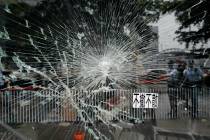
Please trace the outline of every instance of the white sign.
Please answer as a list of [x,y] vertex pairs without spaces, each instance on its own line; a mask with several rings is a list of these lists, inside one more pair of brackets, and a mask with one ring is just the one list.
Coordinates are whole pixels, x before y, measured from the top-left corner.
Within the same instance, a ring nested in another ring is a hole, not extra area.
[[158,93],[133,93],[133,108],[158,108]]

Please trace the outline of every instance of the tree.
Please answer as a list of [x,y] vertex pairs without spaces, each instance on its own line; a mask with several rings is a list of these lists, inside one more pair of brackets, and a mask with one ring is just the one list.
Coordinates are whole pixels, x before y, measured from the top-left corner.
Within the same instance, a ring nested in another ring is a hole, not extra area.
[[194,46],[195,45],[199,43],[206,43],[210,38],[210,1],[208,0],[175,0],[173,1],[168,1],[163,3],[160,7],[163,13],[171,12],[175,12],[175,15],[177,19],[181,24],[179,28],[176,32],[177,35],[178,33],[178,40],[181,42],[185,42],[187,46],[187,48],[191,42]]
[[[62,40],[62,44],[57,45],[68,46],[68,37],[78,39],[77,34],[79,31],[80,33],[85,32],[86,34],[86,43],[91,41],[92,45],[102,46],[108,42],[102,42],[111,38],[116,37],[116,33],[118,35],[118,39],[122,39],[122,41],[131,39],[129,37],[123,34],[123,27],[127,25],[131,25],[133,29],[135,29],[139,37],[140,36],[144,36],[149,40],[143,42],[145,43],[137,44],[141,48],[146,47],[148,44],[155,36],[147,25],[150,22],[158,19],[160,14],[159,10],[156,10],[157,4],[158,1],[148,0],[99,0],[95,1],[85,0],[60,0],[52,1],[48,0],[43,2],[35,7],[32,7],[24,3],[12,4],[9,5],[8,8],[11,13],[1,10],[1,17],[6,20],[6,28],[12,40],[16,41],[17,45],[18,46],[8,47],[7,51],[11,52],[34,51],[34,53],[38,53],[31,44],[29,36],[33,39],[34,43],[45,45],[42,49],[42,51],[48,53],[46,52],[50,50],[47,46],[56,47],[52,40],[59,40],[58,43]],[[51,56],[58,56],[57,52],[53,52]],[[31,55],[27,56],[27,57],[22,54],[23,58],[31,57]],[[70,35],[65,36],[61,33]],[[104,40],[100,42],[99,40]]]
[[[131,51],[141,50],[146,47],[157,37],[152,31],[148,23],[158,19],[160,12],[154,7],[157,6],[157,1],[149,0],[98,0],[94,1],[90,0],[49,0],[43,2],[35,7],[31,7],[24,4],[13,4],[9,5],[10,14],[9,12],[2,10],[1,15],[6,19],[8,19],[5,26],[9,34],[11,39],[15,41],[15,45],[7,47],[7,52],[11,54],[11,52],[18,56],[23,61],[27,64],[40,70],[45,66],[50,73],[53,68],[55,68],[57,74],[61,72],[61,67],[57,66],[60,63],[67,57],[68,63],[68,67],[73,64],[69,62],[74,59],[69,55],[74,53],[75,48],[80,51],[85,51],[79,48],[82,47],[96,48],[95,51],[98,51],[99,55],[103,55],[103,50],[111,41],[115,40],[119,44],[123,42],[125,46],[130,46],[132,50],[134,45],[137,49]],[[131,34],[125,34],[124,30],[127,26],[131,30]]]

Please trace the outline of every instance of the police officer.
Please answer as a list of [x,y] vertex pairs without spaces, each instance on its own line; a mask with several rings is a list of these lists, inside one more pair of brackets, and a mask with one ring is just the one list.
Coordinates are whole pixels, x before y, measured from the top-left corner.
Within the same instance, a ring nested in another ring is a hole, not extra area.
[[196,118],[198,114],[198,110],[197,112],[198,106],[198,92],[201,90],[199,90],[201,87],[202,83],[203,73],[201,69],[197,67],[194,66],[194,61],[192,60],[191,59],[188,63],[188,67],[184,70],[183,74],[185,78],[185,87],[186,85],[188,92],[189,90],[187,97],[187,108],[189,108],[188,101],[189,97],[190,98],[192,102],[192,106],[191,111],[192,118]]
[[178,72],[174,65],[176,63],[172,60],[171,59],[168,63],[168,71],[167,73],[168,79],[167,83],[168,81],[168,92],[170,104],[171,109],[170,112],[170,117],[173,118],[177,118],[177,90],[176,92],[177,84],[178,81],[177,76]]

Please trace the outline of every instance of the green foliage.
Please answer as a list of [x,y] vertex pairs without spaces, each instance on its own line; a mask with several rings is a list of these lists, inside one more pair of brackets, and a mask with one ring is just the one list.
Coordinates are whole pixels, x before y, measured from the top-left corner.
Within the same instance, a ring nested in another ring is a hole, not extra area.
[[[160,4],[160,0],[94,0],[96,1],[88,0],[58,0],[52,1],[46,0],[41,3],[35,7],[32,7],[24,3],[12,4],[8,7],[11,13],[5,12],[2,8],[0,15],[7,21],[5,26],[12,40],[14,40],[17,45],[13,47],[8,47],[7,50],[9,52],[17,52],[15,51],[24,52],[31,52],[38,53],[36,49],[31,45],[30,39],[33,39],[33,43],[37,45],[43,45],[42,51],[49,51],[46,46],[50,46],[54,47],[54,40],[64,40],[60,45],[64,46],[68,46],[68,37],[72,39],[78,39],[77,34],[79,32],[85,32],[88,34],[86,40],[90,40],[95,43],[94,45],[102,46],[96,43],[100,42],[97,40],[105,40],[109,38],[113,38],[113,36],[117,36],[121,39],[131,39],[121,32],[125,32],[124,31],[123,27],[128,24],[141,36],[145,36],[145,33],[147,38],[147,42],[157,37],[151,30],[147,23],[158,20],[160,15],[160,10],[157,8]],[[142,44],[137,44],[139,48],[145,47],[149,43],[140,43]],[[87,11],[87,7],[94,12],[92,13]],[[65,34],[70,34],[66,37]]]
[[177,19],[181,24],[179,28],[176,32],[178,35],[178,40],[181,42],[186,42],[188,48],[189,43],[193,43],[195,45],[198,43],[205,43],[209,40],[210,36],[210,1],[208,0],[175,0],[171,2],[164,2],[164,3],[161,8],[162,13],[173,12],[175,12],[175,15]]
[[150,20],[148,21],[157,21],[159,19],[161,12],[160,7],[162,4],[163,0],[138,0],[138,5],[139,9],[141,9],[143,17],[144,15],[145,17],[146,18]]

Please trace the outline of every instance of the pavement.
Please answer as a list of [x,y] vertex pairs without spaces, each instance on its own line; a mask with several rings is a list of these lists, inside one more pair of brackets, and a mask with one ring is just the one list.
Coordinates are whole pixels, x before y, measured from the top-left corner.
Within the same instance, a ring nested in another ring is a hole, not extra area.
[[[111,140],[169,140],[210,140],[210,120],[204,119],[200,120],[157,120],[155,123],[151,121],[144,121],[146,122],[136,124],[119,122],[113,123],[113,126],[108,126],[101,123],[96,123],[94,127],[95,127],[103,133],[101,134],[107,136]],[[62,123],[40,124],[26,124],[20,125],[14,129],[14,130],[28,138],[32,140],[73,140],[74,133],[77,131],[81,131],[85,133],[85,140],[94,140],[93,136],[84,129],[84,123]],[[93,128],[91,125],[88,127]],[[3,140],[8,140],[6,139],[0,139]]]
[[189,134],[189,133],[197,135],[205,136],[209,136],[210,138],[210,120],[204,119],[198,120],[194,120],[188,119],[190,120],[167,120],[157,121],[157,127],[173,132],[177,132]]

